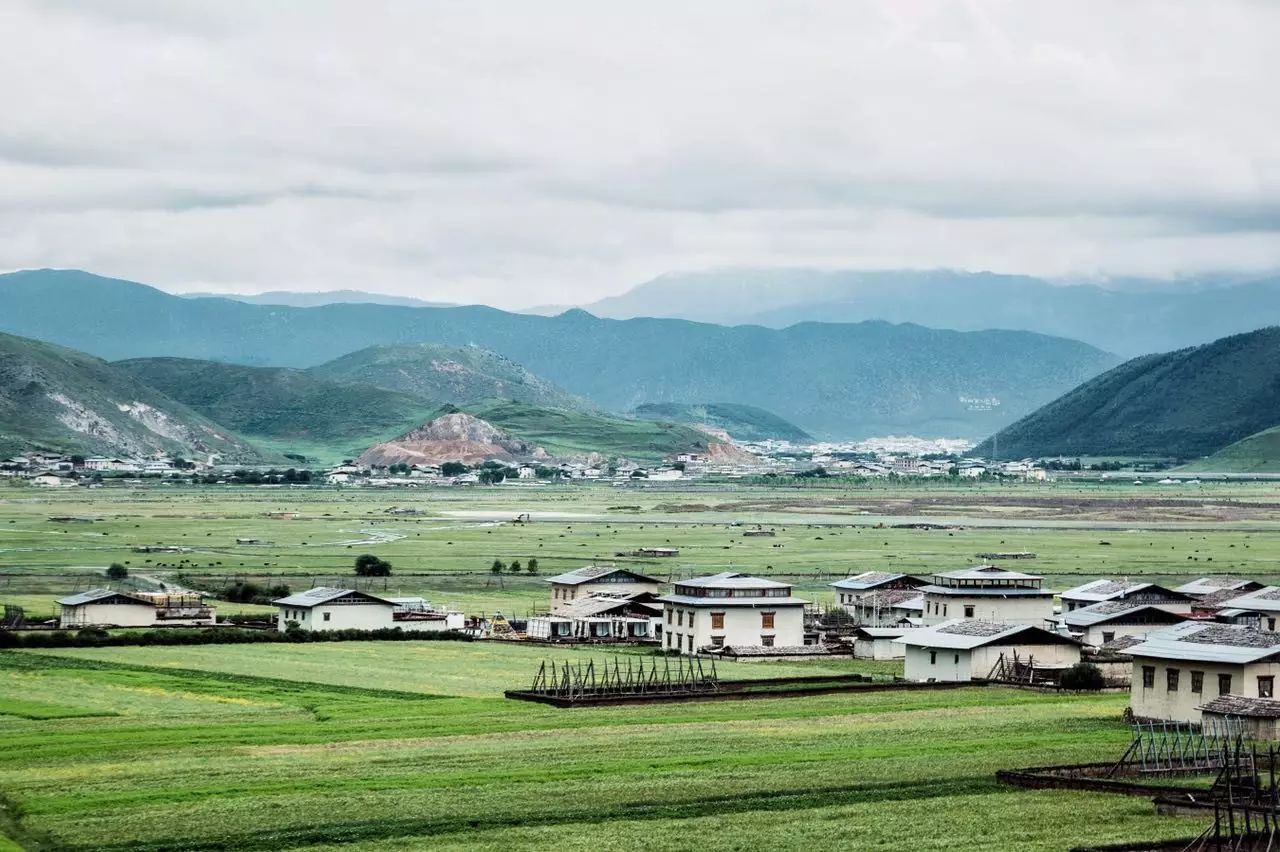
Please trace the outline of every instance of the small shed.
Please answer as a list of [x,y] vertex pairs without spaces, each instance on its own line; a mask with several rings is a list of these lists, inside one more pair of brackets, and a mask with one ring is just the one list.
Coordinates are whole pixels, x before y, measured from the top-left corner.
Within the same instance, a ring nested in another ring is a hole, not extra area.
[[854,657],[860,659],[885,660],[904,659],[906,645],[894,641],[915,628],[908,626],[896,627],[859,627],[852,633]]
[[1224,721],[1229,718],[1238,719],[1242,724],[1246,737],[1256,740],[1280,740],[1277,723],[1280,718],[1280,700],[1268,698],[1259,698],[1230,694],[1224,694],[1201,706],[1202,720],[1207,723],[1213,720]]

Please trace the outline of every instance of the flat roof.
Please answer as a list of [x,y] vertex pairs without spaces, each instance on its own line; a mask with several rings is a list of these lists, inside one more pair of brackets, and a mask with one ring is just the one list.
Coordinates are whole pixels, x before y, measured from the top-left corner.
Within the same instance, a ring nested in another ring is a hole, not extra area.
[[1160,613],[1155,619],[1171,624],[1187,620],[1188,616],[1175,614],[1161,608],[1156,604],[1132,602],[1124,599],[1116,599],[1101,602],[1063,614],[1062,622],[1072,627],[1088,627],[1111,622],[1122,622],[1141,613],[1149,617],[1154,613]]
[[657,600],[666,603],[714,608],[747,606],[756,607],[801,606],[810,602],[793,596],[785,597],[706,597],[671,594],[658,597]]
[[877,571],[866,571],[828,584],[836,588],[847,590],[863,590],[886,584],[907,577],[904,573]]
[[672,584],[679,586],[703,588],[755,590],[791,588],[791,584],[783,583],[738,572],[722,572],[717,574],[683,580],[674,580]]
[[936,648],[952,650],[969,650],[979,647],[996,644],[1065,644],[1080,645],[1079,640],[1034,625],[1022,624],[1011,624],[973,620],[956,619],[932,626],[912,631],[893,641],[900,642],[913,647]]

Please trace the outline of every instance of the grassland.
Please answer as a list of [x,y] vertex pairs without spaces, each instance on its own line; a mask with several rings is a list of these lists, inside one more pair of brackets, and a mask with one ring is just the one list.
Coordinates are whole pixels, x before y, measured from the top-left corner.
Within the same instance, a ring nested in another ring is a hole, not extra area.
[[[1146,800],[1087,794],[1015,791],[998,785],[991,774],[1000,767],[1094,759],[1123,749],[1128,733],[1118,718],[1125,696],[1059,696],[1000,689],[828,696],[743,702],[560,710],[501,699],[501,689],[519,684],[533,652],[507,645],[356,643],[344,646],[291,646],[284,658],[247,646],[188,649],[119,648],[53,653],[0,652],[0,791],[14,819],[8,833],[29,848],[87,850],[268,849],[688,849],[806,848],[1059,850],[1078,843],[1189,836],[1199,824],[1157,817]],[[764,674],[824,668],[796,663],[785,667],[731,666]]]

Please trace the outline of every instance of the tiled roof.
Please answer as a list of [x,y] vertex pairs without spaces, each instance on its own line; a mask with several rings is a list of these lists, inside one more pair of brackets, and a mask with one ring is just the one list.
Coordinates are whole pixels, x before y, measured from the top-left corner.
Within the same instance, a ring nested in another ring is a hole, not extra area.
[[1199,708],[1203,712],[1225,715],[1260,718],[1280,718],[1280,701],[1273,699],[1248,697],[1228,694],[1221,695]]
[[790,588],[790,584],[782,583],[737,572],[722,572],[717,574],[684,580],[677,580],[673,582],[678,586],[701,587],[723,589],[744,589],[748,590],[757,589],[769,589]]
[[547,578],[546,582],[564,585],[578,585],[611,574],[620,572],[632,575],[640,582],[662,583],[658,579],[647,576],[629,568],[615,565],[593,565],[587,566]]
[[1102,600],[1126,594],[1150,586],[1150,583],[1138,583],[1127,581],[1119,581],[1105,578],[1090,582],[1062,592],[1061,597],[1066,598],[1078,598]]
[[1041,576],[1028,574],[1009,570],[990,565],[981,565],[956,571],[939,573],[934,576],[953,579],[992,580],[1042,580]]
[[139,600],[123,592],[107,589],[92,589],[59,599],[55,602],[63,606],[74,606],[86,604],[119,596],[139,605],[151,605],[148,601]]
[[1077,639],[1029,624],[1003,624],[971,620],[956,619],[930,627],[913,630],[893,641],[916,647],[969,650],[987,645],[1024,643],[1029,644],[1080,644]]
[[986,637],[995,636],[1010,630],[1010,625],[999,623],[972,620],[940,625],[936,628],[938,632],[943,633],[966,636]]
[[274,605],[305,608],[320,605],[345,596],[353,594],[392,606],[397,606],[393,601],[353,589],[343,589],[324,587],[318,587],[273,601]]
[[867,589],[903,578],[905,574],[900,573],[877,571],[867,571],[829,584],[834,587],[849,590],[862,590]]
[[1242,664],[1263,660],[1280,654],[1280,634],[1238,626],[1195,621],[1187,622],[1149,633],[1144,641],[1132,647],[1129,652],[1132,656],[1207,662],[1218,662]]

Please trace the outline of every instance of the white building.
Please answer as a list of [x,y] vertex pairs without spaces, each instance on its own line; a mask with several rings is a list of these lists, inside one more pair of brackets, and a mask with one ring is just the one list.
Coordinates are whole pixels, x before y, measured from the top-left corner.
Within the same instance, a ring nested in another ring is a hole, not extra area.
[[112,627],[198,626],[215,624],[216,609],[205,605],[200,595],[193,592],[167,594],[152,592],[123,592],[106,589],[94,589],[56,600],[60,607],[59,625],[63,630],[89,626]]
[[635,593],[597,592],[562,606],[553,614],[546,616],[534,616],[528,620],[527,633],[529,638],[590,641],[661,641],[663,605],[657,601],[656,596],[647,592]]
[[1171,612],[1168,608],[1153,604],[1127,599],[1115,599],[1101,602],[1067,612],[1060,617],[1059,621],[1070,633],[1088,645],[1099,647],[1122,637],[1136,637],[1145,638],[1150,633],[1187,620],[1189,616],[1184,613]]
[[1254,616],[1252,620],[1257,627],[1275,632],[1280,615],[1280,586],[1266,586],[1246,593],[1222,603],[1218,611],[1219,615],[1237,618],[1247,613]]
[[1186,622],[1151,634],[1144,641],[1125,650],[1133,659],[1130,706],[1137,718],[1187,722],[1201,722],[1201,706],[1222,695],[1235,695],[1247,698],[1275,698],[1276,679],[1280,671],[1280,633],[1208,622]]
[[1172,612],[1190,613],[1193,597],[1189,594],[1150,583],[1107,579],[1103,578],[1086,583],[1060,593],[1063,614],[1101,602],[1123,599],[1132,603],[1146,603],[1158,605]]
[[1039,625],[1053,616],[1053,592],[1042,587],[1042,577],[1004,569],[989,565],[981,565],[972,568],[933,575],[931,584],[920,587],[924,597],[923,623],[927,626],[955,619],[976,620],[1008,624]]
[[396,604],[391,600],[355,590],[319,587],[273,601],[278,610],[277,619],[278,629],[284,632],[289,622],[295,622],[304,630],[374,630],[391,627]]
[[663,647],[691,655],[705,648],[738,647],[798,647],[804,644],[803,609],[807,601],[792,596],[792,587],[787,584],[734,572],[723,572],[715,575],[676,582],[674,593],[658,598],[664,605]]
[[1007,660],[1017,659],[1036,668],[1062,669],[1080,662],[1080,642],[1062,634],[1027,624],[1005,624],[968,620],[952,620],[931,627],[910,631],[895,641],[905,646],[904,677],[913,681],[964,681],[989,677],[1002,656]]
[[571,606],[575,601],[600,593],[635,595],[645,593],[656,596],[659,592],[663,582],[628,568],[612,565],[591,565],[551,577],[546,580],[551,586],[551,611],[553,615]]
[[903,615],[894,607],[903,601],[920,596],[917,590],[925,582],[901,573],[877,571],[867,571],[828,584],[836,590],[836,605],[852,615],[858,623],[873,626],[890,626],[897,623]]
[[905,644],[894,641],[919,628],[903,627],[876,627],[862,626],[855,629],[851,635],[853,641],[854,657],[860,659],[886,660],[903,659],[905,655]]

